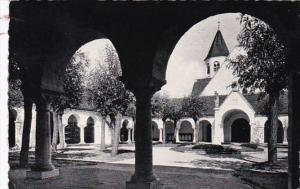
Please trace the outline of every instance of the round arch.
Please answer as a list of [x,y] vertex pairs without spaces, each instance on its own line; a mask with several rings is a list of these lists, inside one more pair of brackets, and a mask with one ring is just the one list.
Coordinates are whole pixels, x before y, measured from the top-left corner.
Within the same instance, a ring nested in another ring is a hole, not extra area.
[[152,75],[159,80],[164,84],[166,79],[166,73],[169,59],[176,45],[185,33],[187,33],[193,26],[210,17],[211,17],[223,14],[232,13],[246,14],[254,17],[259,19],[263,21],[272,27],[289,50],[290,42],[287,36],[287,31],[284,26],[284,24],[280,22],[281,18],[274,19],[274,14],[270,11],[266,10],[259,6],[244,7],[242,6],[225,6],[217,9],[214,7],[210,10],[210,14],[206,16],[196,16],[192,18],[187,19],[183,19],[183,21],[174,26],[174,25],[164,30],[159,39],[159,44],[154,57],[154,63],[152,69]]
[[203,120],[199,121],[199,130],[198,139],[199,141],[208,142],[212,142],[212,127],[211,123],[207,120]]
[[168,120],[166,121],[165,122],[165,140],[168,144],[170,142],[174,143],[175,141],[175,136],[174,138],[175,130],[175,126],[173,121],[169,120]]
[[193,141],[194,133],[193,124],[188,120],[184,120],[180,122],[179,133],[179,140],[182,141],[192,142]]
[[80,128],[78,126],[78,121],[76,114],[71,114],[68,119],[68,124],[65,128],[65,142],[68,144],[76,144],[80,142]]
[[249,116],[243,111],[241,110],[235,109],[227,112],[223,115],[222,120],[224,136],[224,142],[233,142],[246,143],[250,142],[251,138],[251,130],[250,123],[249,125],[250,120]]
[[151,128],[152,126],[152,140],[155,141],[159,141],[160,131],[158,125],[155,121],[152,121]]
[[[277,143],[283,143],[284,135],[284,130],[282,122],[278,119],[277,137]],[[264,125],[264,142],[267,143],[269,139],[269,132],[270,126],[270,122],[271,121],[267,120]]]
[[128,133],[129,135],[128,131],[129,132],[127,127],[129,123],[129,122],[126,118],[123,122],[122,120],[122,124],[120,132],[120,141],[122,142],[126,142],[128,139]]
[[89,116],[87,120],[86,127],[84,129],[84,142],[87,143],[94,143],[95,137],[95,129],[94,127],[95,123],[94,119],[90,116],[90,118]]

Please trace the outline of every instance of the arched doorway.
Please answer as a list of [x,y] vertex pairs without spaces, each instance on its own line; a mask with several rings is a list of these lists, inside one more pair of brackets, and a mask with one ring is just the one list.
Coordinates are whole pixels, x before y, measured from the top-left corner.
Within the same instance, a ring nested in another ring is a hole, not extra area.
[[68,119],[68,124],[65,128],[65,140],[67,144],[76,144],[80,142],[80,128],[78,126],[78,121],[76,117],[72,114]]
[[206,120],[202,120],[204,121],[200,121],[199,126],[199,137],[201,141],[206,142],[212,142],[212,128],[211,123]]
[[189,121],[185,120],[181,122],[179,130],[179,140],[181,141],[192,142],[193,140],[194,131],[192,127],[192,125]]
[[158,126],[156,122],[152,121],[152,140],[155,141],[159,141],[159,137],[160,133]]
[[15,131],[16,127],[15,129],[15,123],[17,116],[17,111],[13,109],[9,109],[9,129],[8,127],[9,133],[9,138],[8,136],[9,142],[9,147],[11,148],[15,146],[16,145],[15,136],[16,132]]
[[250,126],[249,122],[245,119],[243,118],[239,118],[234,121],[231,126],[231,142],[238,142],[245,143],[250,142]]
[[[284,130],[282,124],[282,123],[279,119],[278,121],[277,136],[277,143],[283,143],[284,134]],[[265,124],[264,131],[264,142],[267,143],[269,139],[269,134],[270,122],[268,119]]]
[[87,143],[94,143],[94,121],[92,117],[89,117],[87,120],[87,125],[84,129],[84,142]]
[[170,142],[175,142],[175,139],[174,134],[175,130],[174,123],[171,121],[166,121],[165,124],[165,138],[167,143]]
[[127,121],[129,120],[124,120],[122,124],[122,126],[120,132],[120,141],[122,142],[126,142],[128,139],[128,133],[129,135],[128,131],[127,126],[129,122]]
[[249,122],[249,116],[244,112],[240,110],[231,110],[224,114],[223,119],[224,143],[225,142],[231,142],[246,143],[250,142],[251,138],[251,128]]

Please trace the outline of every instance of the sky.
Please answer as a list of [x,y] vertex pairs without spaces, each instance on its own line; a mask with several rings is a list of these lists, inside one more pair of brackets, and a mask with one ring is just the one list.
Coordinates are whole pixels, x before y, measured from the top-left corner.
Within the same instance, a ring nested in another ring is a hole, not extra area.
[[[196,24],[185,33],[178,42],[171,55],[169,60],[166,75],[167,84],[163,86],[160,92],[168,94],[169,97],[176,98],[180,98],[191,94],[193,85],[196,79],[204,78],[206,75],[206,67],[203,59],[206,57],[214,38],[218,28],[218,21],[220,22],[219,26],[230,53],[237,46],[237,35],[241,28],[239,19],[240,15],[239,13],[229,13],[225,14],[222,14],[210,17]],[[106,44],[112,44],[108,39],[98,39],[90,42],[82,46],[80,50],[86,53],[91,63],[90,67],[87,67],[87,75],[92,70],[96,64],[103,63],[105,56],[104,49]]]

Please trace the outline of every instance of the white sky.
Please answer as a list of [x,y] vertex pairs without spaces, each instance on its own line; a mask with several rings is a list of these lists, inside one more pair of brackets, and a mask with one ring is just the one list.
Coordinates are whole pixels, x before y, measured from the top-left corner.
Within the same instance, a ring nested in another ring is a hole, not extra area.
[[[196,24],[185,33],[178,42],[170,57],[168,64],[166,75],[167,84],[162,89],[160,92],[166,93],[171,97],[181,97],[189,95],[191,93],[194,82],[198,79],[206,76],[206,67],[204,63],[204,58],[206,57],[217,31],[218,25],[218,19],[220,22],[220,29],[229,50],[231,52],[237,44],[236,37],[240,30],[239,18],[240,14],[236,13],[229,13],[227,14],[222,14],[210,17]],[[86,52],[88,57],[91,61],[91,67],[87,68],[87,73],[92,70],[95,64],[101,63],[105,56],[104,46],[108,43],[112,43],[106,39],[100,39],[89,42],[80,48],[81,51]]]

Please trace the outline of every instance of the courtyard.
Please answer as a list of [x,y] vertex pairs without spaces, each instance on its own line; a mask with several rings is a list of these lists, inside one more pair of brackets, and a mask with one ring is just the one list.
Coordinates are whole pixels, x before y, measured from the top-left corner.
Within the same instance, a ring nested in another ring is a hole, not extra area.
[[[244,178],[240,170],[254,170],[264,174],[265,178],[270,177],[269,182],[276,182],[272,176],[278,174],[285,174],[287,166],[287,151],[286,146],[280,146],[278,152],[279,162],[277,167],[273,168],[259,164],[267,161],[267,150],[265,146],[261,145],[254,149],[246,145],[238,144],[222,145],[226,148],[231,149],[235,149],[239,153],[208,154],[201,150],[191,150],[193,146],[198,146],[191,144],[164,144],[154,143],[153,148],[153,160],[154,170],[164,185],[168,189],[174,189],[189,188],[193,189],[202,188],[240,188],[244,189],[253,188],[263,188],[262,183],[254,183]],[[20,169],[18,166],[18,152],[10,152],[10,164],[11,168],[9,175],[11,182],[15,184],[16,188],[98,188],[108,189],[113,188],[120,189],[125,187],[125,182],[129,180],[134,170],[134,144],[121,144],[119,148],[119,154],[111,158],[109,145],[106,151],[99,151],[99,145],[72,145],[67,148],[58,150],[53,156],[53,162],[55,167],[59,168],[60,173],[59,177],[42,180],[34,180],[26,178],[26,171],[30,169]],[[30,165],[34,164],[34,156],[33,151],[30,151]]]

